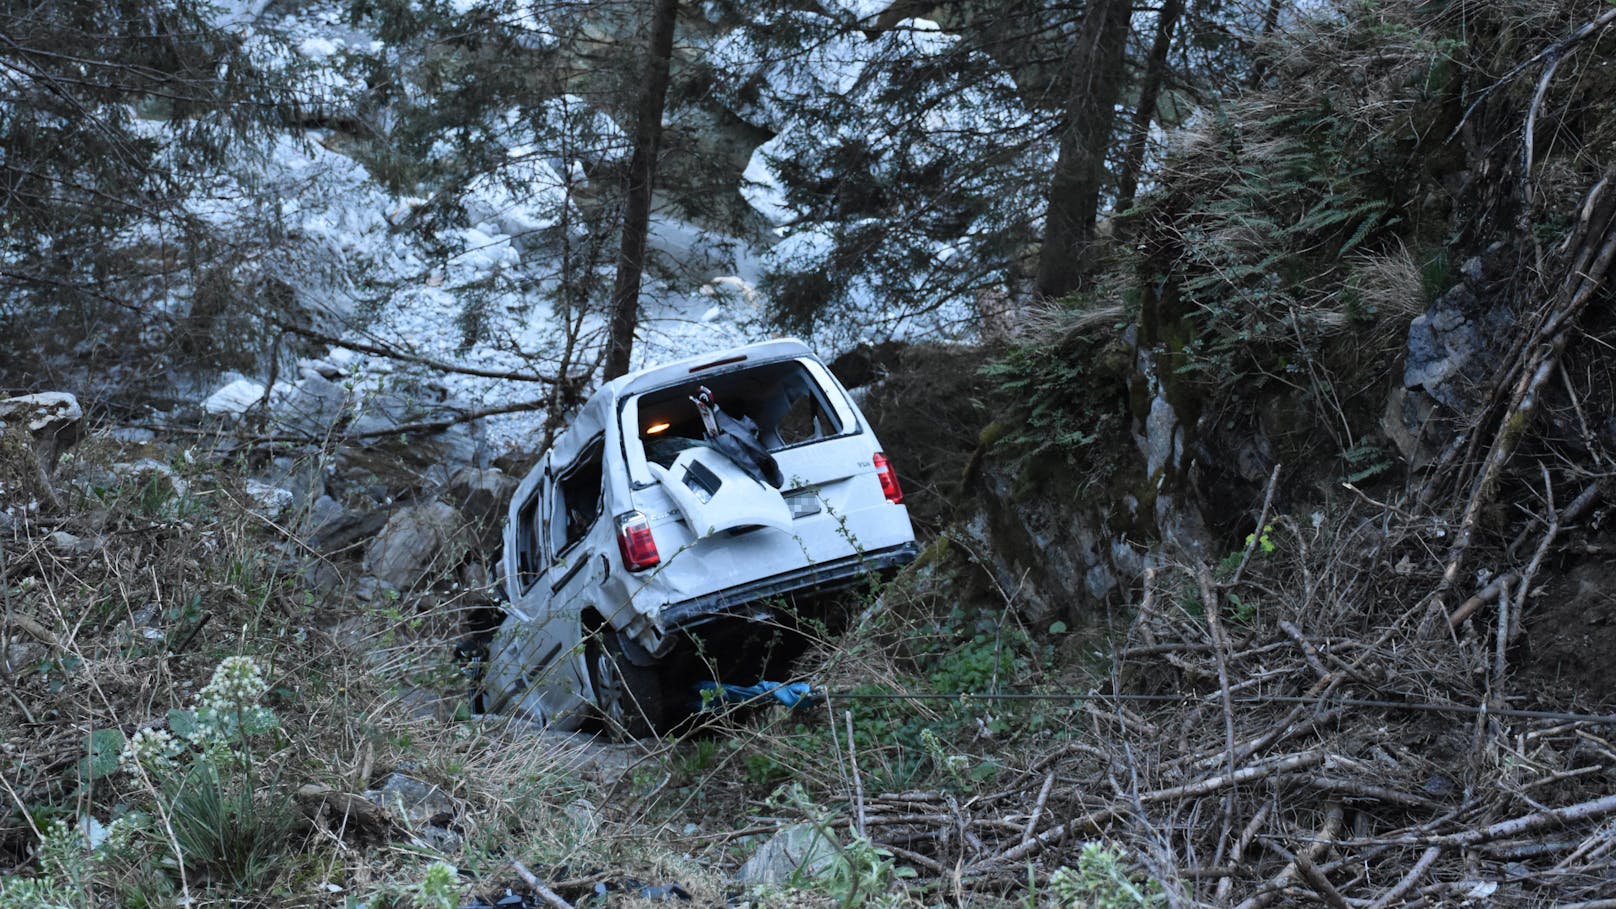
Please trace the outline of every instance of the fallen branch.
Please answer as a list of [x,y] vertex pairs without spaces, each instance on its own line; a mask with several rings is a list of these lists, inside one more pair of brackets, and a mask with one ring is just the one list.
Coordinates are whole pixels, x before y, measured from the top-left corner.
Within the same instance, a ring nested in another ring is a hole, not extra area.
[[1503,469],[1536,412],[1542,386],[1556,370],[1561,352],[1569,339],[1571,326],[1603,283],[1616,253],[1616,231],[1612,230],[1613,209],[1612,176],[1608,173],[1588,192],[1583,209],[1583,222],[1572,247],[1575,251],[1557,299],[1532,336],[1537,343],[1519,375],[1510,402],[1500,420],[1461,517],[1442,577],[1433,595],[1438,598],[1450,590],[1460,574],[1480,516],[1486,504],[1490,502]]
[[[1172,800],[1197,797],[1220,791],[1224,788],[1316,766],[1324,762],[1326,755],[1320,751],[1311,751],[1288,756],[1282,759],[1239,769],[1235,772],[1217,775],[1189,784],[1150,791],[1139,796],[1139,804],[1154,804]],[[963,871],[967,874],[975,874],[1008,863],[1018,862],[1049,844],[1075,832],[1095,833],[1121,814],[1125,806],[1119,804],[1103,808],[1050,828],[1025,840],[1018,845],[998,855],[974,863]]]
[[1401,841],[1412,844],[1423,843],[1436,846],[1470,846],[1506,837],[1522,835],[1542,829],[1595,819],[1616,813],[1616,794],[1555,809],[1548,809],[1485,827],[1442,836],[1409,838]]
[[[1240,833],[1228,857],[1230,868],[1238,868],[1245,851],[1261,829],[1273,807],[1273,801],[1265,801]],[[1226,901],[1233,884],[1233,878],[1230,874],[1220,880],[1216,889],[1216,898],[1219,903]]]
[[[357,433],[333,433],[331,438],[346,441],[352,441],[420,433],[430,434],[444,431],[454,426],[493,416],[542,410],[550,404],[549,400],[529,400],[472,411],[467,411],[445,419],[399,424],[387,428]],[[267,435],[254,437],[249,441],[253,444],[281,443],[304,444],[326,441],[326,437],[311,435]]]
[[1327,807],[1324,824],[1303,850],[1298,851],[1292,861],[1260,890],[1239,905],[1236,909],[1260,909],[1279,895],[1301,872],[1299,864],[1304,861],[1312,863],[1330,847],[1339,832],[1344,815],[1341,803],[1332,803]]
[[0,625],[10,626],[19,630],[55,651],[60,650],[61,646],[55,635],[37,621],[26,615],[11,613],[0,618]]
[[[281,320],[273,318],[269,321],[279,329],[331,347],[343,348],[370,355],[426,367],[439,372],[477,377],[528,382],[556,383],[563,380],[558,375],[527,371],[487,369],[448,362],[379,344],[369,344],[349,338],[339,338]],[[569,377],[569,381],[581,381],[588,376]]]
[[573,909],[572,905],[540,881],[519,861],[513,860],[511,864],[514,869],[522,879],[538,896],[555,909]]
[[1220,586],[1227,588],[1232,588],[1238,585],[1242,575],[1257,546],[1263,537],[1278,480],[1281,472],[1282,464],[1275,464],[1268,481],[1263,502],[1254,532],[1248,540],[1240,562],[1228,581]]
[[1335,909],[1351,909],[1343,896],[1313,862],[1305,850],[1296,854],[1294,861],[1297,868],[1315,892]]

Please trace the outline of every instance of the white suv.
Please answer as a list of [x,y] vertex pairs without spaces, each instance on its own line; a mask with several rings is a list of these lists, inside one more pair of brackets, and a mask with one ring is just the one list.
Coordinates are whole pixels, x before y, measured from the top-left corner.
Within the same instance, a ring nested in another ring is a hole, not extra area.
[[895,470],[847,391],[802,343],[781,339],[652,368],[614,379],[593,395],[515,491],[504,533],[505,618],[489,644],[480,691],[484,708],[571,729],[593,714],[619,735],[642,736],[663,730],[688,710],[696,680],[753,682],[764,672],[780,672],[799,622],[817,620],[822,594],[909,563],[918,550]]

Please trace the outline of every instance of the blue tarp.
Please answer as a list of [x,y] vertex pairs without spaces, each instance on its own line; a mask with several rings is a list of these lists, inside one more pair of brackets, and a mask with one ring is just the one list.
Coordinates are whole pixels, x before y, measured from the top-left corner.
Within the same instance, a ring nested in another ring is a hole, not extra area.
[[765,697],[771,697],[785,706],[795,708],[810,702],[816,697],[807,681],[786,683],[762,681],[755,685],[737,685],[704,680],[696,683],[695,688],[702,703],[742,703]]

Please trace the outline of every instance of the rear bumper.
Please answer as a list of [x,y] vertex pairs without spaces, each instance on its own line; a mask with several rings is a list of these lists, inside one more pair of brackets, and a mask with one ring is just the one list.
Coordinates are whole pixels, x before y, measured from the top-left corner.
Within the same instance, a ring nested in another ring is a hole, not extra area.
[[872,574],[891,573],[914,561],[919,551],[918,543],[911,541],[905,543],[796,569],[692,599],[664,606],[660,612],[660,624],[667,631],[689,626],[757,601],[788,594],[812,591],[826,591],[847,587]]

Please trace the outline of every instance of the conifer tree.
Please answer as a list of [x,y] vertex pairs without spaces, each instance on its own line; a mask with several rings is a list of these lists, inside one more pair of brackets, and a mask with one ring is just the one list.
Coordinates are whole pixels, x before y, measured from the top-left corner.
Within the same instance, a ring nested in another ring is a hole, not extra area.
[[653,0],[643,87],[637,111],[633,150],[626,183],[623,221],[603,375],[608,379],[627,373],[638,314],[640,283],[643,275],[646,243],[662,128],[662,120],[670,73],[678,0]]
[[0,337],[0,382],[21,383],[12,370],[38,369],[65,345],[110,342],[123,329],[119,344],[132,346],[172,314],[154,308],[162,286],[193,279],[224,251],[185,206],[190,192],[220,172],[229,157],[245,155],[268,128],[286,120],[293,99],[244,51],[240,38],[213,25],[207,5],[191,0],[58,0],[0,3]]
[[1128,0],[1091,0],[1070,57],[1070,69],[1074,76],[1065,115],[1059,131],[1059,154],[1051,182],[1035,290],[1043,298],[1060,298],[1081,287],[1094,263],[1092,246],[1116,104],[1122,93],[1124,55],[1132,8]]

